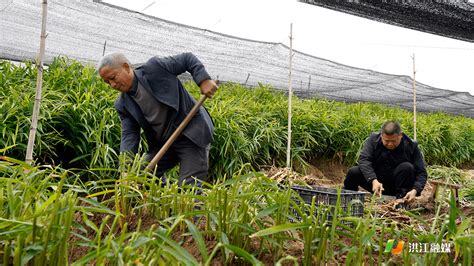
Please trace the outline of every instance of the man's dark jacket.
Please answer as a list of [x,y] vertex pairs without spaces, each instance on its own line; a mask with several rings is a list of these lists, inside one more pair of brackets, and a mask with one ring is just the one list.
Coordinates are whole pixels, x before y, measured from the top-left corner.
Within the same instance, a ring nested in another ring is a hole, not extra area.
[[372,133],[365,143],[360,155],[358,164],[364,176],[369,183],[378,177],[391,178],[393,171],[400,163],[409,162],[414,166],[414,171],[415,177],[414,188],[417,192],[419,196],[424,187],[427,179],[427,174],[423,160],[422,155],[416,142],[412,141],[408,136],[402,133],[403,135],[400,145],[395,150],[389,150],[383,145],[381,133]]
[[[187,91],[176,76],[187,71],[191,74],[197,85],[206,80],[211,78],[200,61],[191,53],[185,53],[174,56],[162,58],[154,57],[150,59],[144,64],[134,70],[135,78],[153,95],[156,100],[169,107],[168,121],[170,122],[170,128],[167,130],[168,136],[176,129],[193,107],[196,101]],[[121,93],[115,101],[115,107],[121,120],[122,126],[122,134],[120,151],[137,153],[140,139],[140,128],[143,129],[150,151],[156,148],[160,148],[165,143],[159,143],[155,137],[156,134],[145,118],[140,108],[134,100],[126,93]],[[202,106],[199,111],[193,118],[182,133],[189,139],[198,146],[205,147],[212,142],[213,123],[206,109]]]

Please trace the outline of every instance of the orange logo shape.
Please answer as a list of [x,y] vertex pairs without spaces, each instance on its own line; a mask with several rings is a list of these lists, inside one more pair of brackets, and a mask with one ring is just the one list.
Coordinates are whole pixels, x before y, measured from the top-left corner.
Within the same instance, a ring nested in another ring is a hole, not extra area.
[[391,239],[387,241],[387,244],[384,252],[386,253],[390,252],[394,255],[398,255],[399,254],[403,251],[404,241],[397,241],[393,239]]

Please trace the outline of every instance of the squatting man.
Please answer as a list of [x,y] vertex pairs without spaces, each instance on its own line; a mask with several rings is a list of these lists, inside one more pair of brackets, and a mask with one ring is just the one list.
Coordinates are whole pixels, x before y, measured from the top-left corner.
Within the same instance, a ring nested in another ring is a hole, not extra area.
[[[420,150],[416,142],[415,142],[402,132],[400,123],[396,121],[386,121],[383,125],[380,133],[372,133],[365,142],[359,158],[358,165],[349,169],[344,184],[345,189],[357,191],[359,186],[380,196],[383,194],[394,196],[404,202],[411,202],[415,197],[420,195],[427,181],[427,174]],[[405,204],[399,204],[398,207],[405,207]]]
[[[149,149],[145,157],[147,161],[151,160],[194,106],[195,101],[176,76],[187,71],[192,75],[194,81],[199,85],[202,94],[212,97],[218,88],[217,84],[213,81],[203,65],[191,52],[167,57],[152,57],[144,64],[134,69],[124,54],[116,52],[105,55],[98,63],[98,71],[102,79],[114,89],[121,92],[117,98],[114,105],[121,121],[122,128],[120,152],[137,154],[140,141],[140,132],[142,128]],[[156,170],[156,175],[161,176],[176,165],[180,163],[179,182],[189,184],[197,182],[196,186],[201,186],[201,181],[205,180],[208,173],[210,145],[213,139],[213,124],[210,116],[206,109],[201,106],[199,112],[195,115],[179,137],[171,146],[160,161]]]

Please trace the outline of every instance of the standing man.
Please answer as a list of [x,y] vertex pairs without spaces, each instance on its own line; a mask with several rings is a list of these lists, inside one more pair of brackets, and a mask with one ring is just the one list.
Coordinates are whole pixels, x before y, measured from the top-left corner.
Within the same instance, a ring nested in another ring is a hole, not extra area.
[[396,196],[398,198],[402,198],[407,202],[412,201],[415,197],[420,195],[426,183],[427,175],[422,156],[417,144],[402,132],[399,122],[395,121],[388,121],[383,124],[381,133],[372,133],[365,143],[359,158],[358,165],[349,169],[344,184],[345,189],[358,191],[358,185],[374,193]]
[[[120,152],[126,152],[137,153],[140,140],[140,128],[143,130],[149,149],[145,159],[150,161],[190,111],[196,102],[178,79],[178,75],[188,71],[201,89],[201,93],[211,98],[217,89],[216,83],[212,80],[201,62],[190,52],[164,58],[152,57],[143,65],[134,69],[127,58],[121,53],[111,53],[104,56],[98,63],[98,71],[103,80],[116,90],[121,92],[114,104],[122,124],[122,130]],[[196,178],[197,185],[200,186],[200,181],[205,180],[208,172],[209,162],[208,163],[210,144],[213,138],[213,125],[210,115],[202,105],[199,112],[195,115],[179,137],[173,144],[158,164],[156,172],[157,176],[162,176],[166,171],[180,163],[179,182],[188,184],[194,183]]]

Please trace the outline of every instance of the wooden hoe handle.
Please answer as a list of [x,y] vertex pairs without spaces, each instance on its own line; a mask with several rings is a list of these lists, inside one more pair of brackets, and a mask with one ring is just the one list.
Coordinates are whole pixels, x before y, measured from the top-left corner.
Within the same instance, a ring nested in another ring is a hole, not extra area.
[[170,147],[182,132],[186,126],[187,126],[204,102],[208,97],[206,95],[202,95],[198,102],[197,102],[185,118],[167,141],[150,162],[146,168],[145,169],[146,171],[151,172],[155,167],[158,162],[159,162]]

